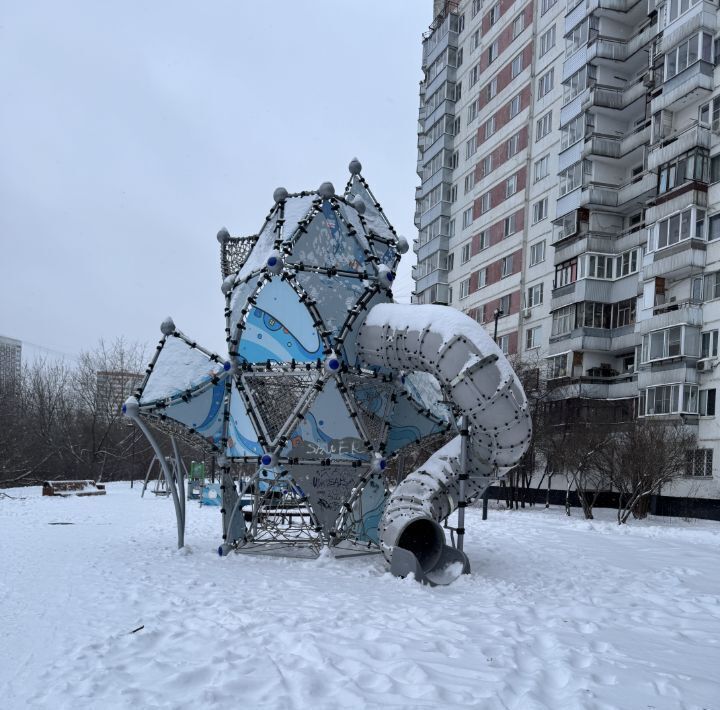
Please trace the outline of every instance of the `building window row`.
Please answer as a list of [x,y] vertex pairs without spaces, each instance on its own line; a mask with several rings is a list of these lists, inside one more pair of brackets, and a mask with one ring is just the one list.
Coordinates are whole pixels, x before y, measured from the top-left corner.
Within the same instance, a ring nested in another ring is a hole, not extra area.
[[709,180],[709,168],[710,162],[708,150],[696,148],[675,158],[671,161],[660,166],[658,173],[658,194],[662,194],[670,191],[689,181],[701,182],[707,184]]
[[673,414],[698,414],[698,386],[685,383],[676,383],[678,384],[663,385],[640,390],[639,397],[639,417]]
[[688,327],[684,325],[680,325],[654,331],[643,336],[641,350],[641,363],[650,363],[669,358],[682,357],[688,355],[697,357],[700,344],[697,329]]
[[582,327],[612,330],[634,324],[636,320],[636,299],[632,298],[610,304],[595,302],[583,302],[569,305],[553,311],[552,316],[551,337],[560,336],[570,334],[575,328]]
[[651,232],[650,250],[660,250],[692,238],[705,240],[705,225],[706,211],[693,206],[657,222]]
[[679,74],[693,64],[701,59],[710,63],[712,62],[713,46],[713,39],[711,34],[705,32],[701,32],[680,43],[680,44],[665,54],[665,82]]

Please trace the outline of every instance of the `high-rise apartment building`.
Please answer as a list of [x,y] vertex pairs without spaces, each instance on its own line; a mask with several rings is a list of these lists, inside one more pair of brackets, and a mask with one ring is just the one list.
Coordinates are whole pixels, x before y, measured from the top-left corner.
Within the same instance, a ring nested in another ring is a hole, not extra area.
[[21,341],[8,337],[0,336],[0,395],[4,393],[13,392],[19,384],[21,373],[22,347]]
[[717,2],[702,0],[458,0],[433,3],[434,19],[423,40],[423,80],[420,87],[419,140],[416,224],[418,228],[415,302],[452,304],[488,326],[505,352],[541,365],[566,416],[589,415],[618,420],[637,416],[681,420],[698,435],[698,448],[683,478],[664,494],[720,499],[720,421],[715,417],[720,316],[720,82]]

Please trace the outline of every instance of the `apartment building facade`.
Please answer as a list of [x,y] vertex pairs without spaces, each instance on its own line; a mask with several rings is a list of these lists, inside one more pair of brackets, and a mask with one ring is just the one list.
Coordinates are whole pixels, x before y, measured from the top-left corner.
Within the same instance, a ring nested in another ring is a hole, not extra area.
[[416,227],[415,303],[442,303],[457,307],[487,326],[505,352],[541,364],[558,405],[569,415],[602,416],[615,421],[639,416],[682,421],[698,435],[698,447],[683,478],[664,494],[720,500],[720,421],[715,415],[720,315],[720,81],[717,3],[701,0],[465,0],[435,1],[433,22],[423,39],[423,80],[420,86]]
[[0,395],[14,393],[19,385],[21,376],[22,348],[22,341],[3,336],[0,336]]

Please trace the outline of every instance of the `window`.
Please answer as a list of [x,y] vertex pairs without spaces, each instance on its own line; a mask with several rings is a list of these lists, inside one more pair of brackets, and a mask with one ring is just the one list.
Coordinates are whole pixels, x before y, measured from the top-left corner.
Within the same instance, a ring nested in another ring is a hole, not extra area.
[[661,194],[669,191],[688,181],[694,181],[708,183],[709,179],[709,159],[707,150],[697,148],[680,155],[671,161],[660,166],[658,170],[658,193]]
[[709,224],[708,237],[707,235],[708,241],[713,240],[720,238],[720,214],[717,214],[710,217]]
[[548,198],[544,198],[533,204],[533,223],[536,223],[546,218],[548,213]]
[[488,103],[496,96],[497,92],[497,77],[495,77],[485,86],[486,99],[486,103]]
[[536,141],[540,140],[550,133],[552,126],[552,111],[549,111],[538,120],[536,126]]
[[551,68],[549,71],[539,77],[538,82],[538,98],[542,98],[544,96],[552,90],[554,85],[554,68]]
[[543,282],[535,285],[528,288],[527,293],[527,297],[526,304],[529,309],[535,306],[543,304]]
[[558,264],[555,268],[555,279],[554,288],[560,288],[575,282],[577,279],[577,270],[578,262],[577,257]]
[[571,305],[559,309],[553,312],[552,317],[552,323],[551,336],[557,336],[569,334],[575,328],[575,321],[576,311],[575,306]]
[[462,96],[462,81],[460,81],[456,83],[453,97],[456,102],[460,100]]
[[516,214],[513,214],[504,219],[504,239],[510,236],[516,232]]
[[447,267],[448,273],[450,270],[451,272],[454,267],[454,253],[450,253],[447,257]]
[[475,183],[475,171],[473,170],[467,174],[464,179],[464,193],[467,194],[473,190]]
[[546,155],[535,162],[534,167],[534,181],[537,182],[542,179],[548,176],[549,172],[549,156]]
[[610,329],[611,325],[611,313],[612,309],[610,304],[594,302],[584,302],[577,305],[576,316],[576,327],[583,327],[605,329]]
[[668,22],[671,22],[680,15],[686,12],[700,0],[671,0],[666,5],[668,16]]
[[510,313],[512,301],[512,294],[508,294],[503,296],[499,299],[499,304],[498,308],[500,312],[500,317],[509,315]]
[[612,280],[614,276],[614,271],[615,257],[611,255],[595,254],[590,254],[582,258],[580,269],[580,277],[586,276],[587,278]]
[[541,15],[543,15],[551,8],[556,4],[557,0],[541,0]]
[[647,388],[647,390],[640,390],[640,416],[648,416],[679,413],[698,414],[698,389],[696,385],[682,384],[673,384]]
[[658,222],[656,227],[657,233],[657,249],[661,249],[692,237],[699,239],[704,239],[704,225],[705,211],[692,207]]
[[451,237],[455,236],[455,219],[453,219],[449,221],[448,226],[448,236]]
[[[587,20],[583,20],[580,24],[575,27],[566,37],[566,57],[568,57],[587,44],[589,24]],[[595,25],[591,29],[599,30],[599,18],[592,15],[588,19]]]
[[506,197],[509,197],[517,192],[517,175],[514,175],[506,180]]
[[584,66],[563,82],[563,103],[567,104],[595,81],[597,71],[594,65],[589,64]]
[[585,120],[583,114],[573,119],[567,124],[561,128],[561,150],[564,150],[579,141],[584,137]]
[[641,361],[645,363],[674,357],[678,357],[684,354],[684,340],[683,336],[684,326],[673,326],[673,327],[655,331],[643,336],[641,354]]
[[459,135],[461,127],[461,118],[462,117],[458,116],[454,119],[452,126],[452,130],[451,135]]
[[450,189],[449,200],[451,204],[455,203],[457,200],[457,185],[453,185]]
[[459,151],[456,150],[450,155],[449,164],[450,169],[454,169],[457,168],[459,161]]
[[548,52],[551,48],[555,46],[556,36],[556,29],[554,25],[540,36],[539,49],[539,57],[541,57]]
[[480,64],[478,63],[471,68],[470,73],[470,79],[469,79],[471,87],[475,85],[479,79],[480,73]]
[[526,341],[525,345],[527,350],[540,347],[541,343],[541,336],[542,326],[537,326],[526,330]]
[[523,30],[524,28],[524,14],[521,13],[514,19],[512,29],[512,36],[514,40]]
[[702,332],[701,337],[700,358],[703,359],[713,357],[717,357],[718,351],[718,330],[714,330],[707,332]]
[[514,135],[508,139],[507,146],[507,151],[508,159],[519,152],[519,144],[520,133]]
[[477,149],[477,136],[473,135],[466,143],[466,159],[468,159],[473,155],[474,155]]
[[470,207],[463,211],[463,229],[464,229],[470,226],[473,220],[473,209],[474,208]]
[[492,153],[483,158],[480,164],[480,168],[481,174],[483,178],[490,174],[493,168]]
[[458,27],[457,31],[459,35],[460,34],[464,31],[465,27],[465,16],[463,12],[458,18]]
[[571,353],[563,353],[563,354],[548,358],[548,379],[554,379],[568,376],[568,358]]
[[523,54],[521,53],[516,56],[512,61],[511,66],[511,77],[514,78],[520,74],[523,68]]
[[484,213],[490,210],[491,208],[490,191],[481,196],[480,201],[480,213]]
[[478,288],[482,288],[486,286],[487,282],[487,268],[483,268],[478,271]]
[[715,416],[716,388],[712,389],[702,390],[699,391],[699,414],[703,416]]
[[480,31],[478,28],[473,34],[471,38],[471,51],[476,51],[480,44]]
[[457,67],[459,67],[463,65],[464,52],[463,48],[459,48],[457,52]]
[[687,452],[687,457],[685,473],[686,476],[712,477],[713,455],[713,449],[709,448],[703,448]]
[[634,273],[638,271],[638,260],[639,249],[633,249],[620,255],[616,259],[615,278],[621,278]]
[[465,264],[469,261],[471,253],[471,246],[469,242],[461,247],[461,264]]
[[634,324],[636,320],[636,299],[630,298],[612,305],[612,317],[611,328],[619,328]]
[[485,138],[488,139],[494,134],[495,130],[496,121],[495,120],[495,116],[493,116],[485,123]]
[[[710,182],[714,184],[720,181],[720,155],[715,155],[710,158]],[[720,100],[718,103],[720,104]]]
[[467,298],[469,294],[470,278],[460,281],[460,299]]
[[498,55],[498,41],[496,40],[488,47],[487,54],[487,64],[489,65],[493,63],[497,59]]
[[512,274],[513,264],[513,256],[512,254],[505,257],[501,259],[501,278],[504,278]]
[[545,240],[534,243],[530,247],[530,266],[537,265],[545,260]]
[[490,243],[488,234],[486,230],[482,230],[476,237],[477,250],[481,251],[489,247]]
[[482,6],[482,0],[473,0],[471,10],[471,17],[474,17],[473,18],[477,15],[480,10]]
[[497,23],[500,18],[500,3],[496,3],[491,9],[489,13],[489,19],[490,27]]
[[510,338],[509,334],[505,334],[498,337],[497,344],[498,346],[505,355],[509,354]]
[[559,173],[559,195],[562,196],[582,186],[582,162],[578,162]]
[[707,62],[712,62],[712,35],[705,33],[697,33],[665,54],[665,81],[667,81],[683,71],[700,59]]
[[478,112],[478,103],[477,99],[469,103],[468,107],[467,124],[471,124],[477,116]]
[[521,98],[519,94],[511,100],[510,105],[510,118],[512,118],[519,114],[521,107]]
[[703,300],[712,300],[720,297],[720,272],[715,272],[710,274],[706,274],[703,279]]

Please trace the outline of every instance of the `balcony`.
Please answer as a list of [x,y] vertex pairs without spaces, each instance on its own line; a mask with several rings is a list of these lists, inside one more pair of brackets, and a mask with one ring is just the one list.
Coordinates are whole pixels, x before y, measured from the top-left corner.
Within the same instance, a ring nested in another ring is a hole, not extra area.
[[704,29],[714,34],[717,26],[716,15],[716,6],[709,2],[700,2],[693,6],[679,17],[668,26],[669,30],[659,40],[660,51],[664,53],[676,46],[682,41],[694,33]]
[[590,376],[590,375],[552,380],[547,385],[552,388],[563,387],[563,398],[615,399],[622,399],[638,397],[637,375],[633,373],[624,373],[615,376],[607,377]]
[[674,189],[675,194],[669,199],[659,201],[663,196],[656,197],[656,205],[646,210],[645,220],[648,225],[665,218],[688,207],[695,206],[702,208],[707,208],[708,202],[708,198],[707,187],[699,183],[691,182],[684,183],[688,187],[679,193],[679,188]]
[[617,110],[621,110],[626,108],[639,99],[644,97],[647,91],[647,87],[641,80],[627,87],[616,87],[601,85],[596,85],[592,87],[582,107],[584,111],[594,106],[603,107]]
[[680,279],[698,273],[704,268],[706,261],[706,242],[693,239],[687,239],[671,247],[655,252],[653,263],[643,268],[643,279],[647,281],[656,277],[666,277],[671,276],[675,279]]
[[581,204],[591,206],[619,208],[632,202],[644,201],[649,195],[655,191],[657,184],[657,175],[647,172],[635,178],[630,182],[618,187],[610,184],[595,182],[590,182],[582,187]]
[[650,127],[646,126],[640,130],[623,138],[600,134],[593,134],[585,144],[583,151],[583,157],[587,157],[591,155],[603,156],[617,159],[627,155],[638,148],[648,143],[650,138]]
[[702,302],[687,300],[679,302],[672,301],[653,307],[653,317],[637,323],[637,330],[639,334],[645,334],[651,331],[662,329],[677,325],[684,324],[701,327],[703,323]]
[[711,144],[711,133],[709,128],[701,126],[696,122],[692,125],[669,135],[653,146],[648,156],[648,169],[653,170],[695,147],[699,147],[709,149]]
[[445,269],[436,269],[423,276],[418,276],[419,271],[417,265],[412,268],[412,275],[416,282],[415,290],[419,292],[423,291],[433,286],[441,285],[446,287],[448,284],[448,271]]
[[661,94],[651,101],[651,113],[654,114],[662,110],[675,112],[691,101],[697,101],[713,92],[713,65],[701,59],[663,84]]
[[619,39],[600,35],[596,35],[590,39],[588,46],[588,61],[598,58],[602,58],[619,61],[624,61],[631,57],[653,39],[657,32],[657,25],[650,25],[638,34],[627,40]]

